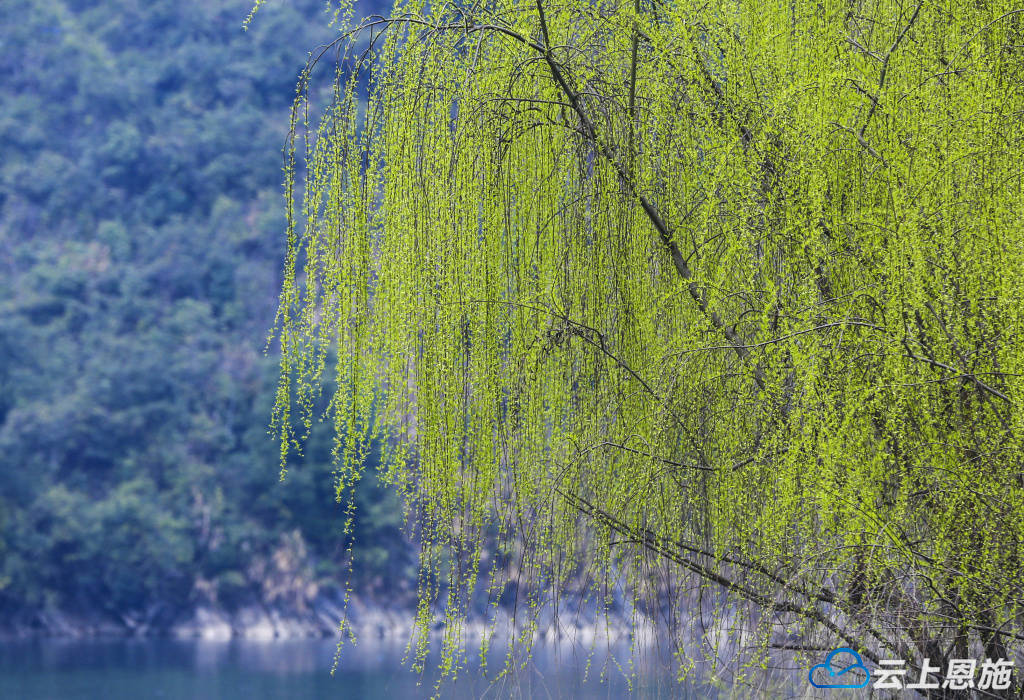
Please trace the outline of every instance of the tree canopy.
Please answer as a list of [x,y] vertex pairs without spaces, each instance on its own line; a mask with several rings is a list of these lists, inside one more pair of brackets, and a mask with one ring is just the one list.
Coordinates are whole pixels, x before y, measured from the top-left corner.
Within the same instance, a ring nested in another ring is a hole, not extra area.
[[[713,609],[763,651],[788,634],[812,644],[854,646],[869,658],[944,659],[980,649],[993,658],[1021,650],[1024,540],[1024,418],[1021,409],[1024,236],[1022,11],[1008,3],[808,2],[547,2],[429,3],[399,0],[390,15],[346,26],[303,75],[293,113],[287,200],[301,191],[301,208],[289,208],[288,250],[278,320],[283,353],[276,415],[283,459],[301,443],[333,347],[337,385],[330,404],[343,493],[359,481],[364,455],[374,440],[383,442],[385,480],[401,492],[421,540],[421,625],[435,603],[449,620],[445,664],[458,665],[459,626],[474,595],[499,588],[499,567],[481,553],[489,537],[515,548],[519,581],[530,581],[534,610],[584,573],[598,586],[621,583],[640,609],[667,610],[682,658],[694,660],[700,647],[685,644],[695,598],[706,588],[722,594]],[[333,98],[324,105],[310,97],[318,66],[335,57]]]

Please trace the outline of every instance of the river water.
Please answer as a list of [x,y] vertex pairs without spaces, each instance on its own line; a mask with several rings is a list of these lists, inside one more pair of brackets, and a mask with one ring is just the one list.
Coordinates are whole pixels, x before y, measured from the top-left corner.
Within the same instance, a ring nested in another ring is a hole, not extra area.
[[[332,640],[244,641],[209,642],[161,639],[65,641],[51,639],[0,643],[0,699],[86,699],[279,700],[305,698],[355,698],[369,700],[397,700],[432,697],[436,676],[414,674],[402,660],[403,648],[377,645],[346,647],[334,676],[330,673],[336,646]],[[715,698],[713,689],[676,685],[665,667],[639,671],[631,694],[623,672],[612,659],[628,660],[628,651],[624,654],[593,653],[587,670],[587,651],[556,652],[540,648],[513,680],[488,680],[476,667],[440,687],[439,697],[448,698],[662,698]],[[600,680],[602,666],[606,672]]]

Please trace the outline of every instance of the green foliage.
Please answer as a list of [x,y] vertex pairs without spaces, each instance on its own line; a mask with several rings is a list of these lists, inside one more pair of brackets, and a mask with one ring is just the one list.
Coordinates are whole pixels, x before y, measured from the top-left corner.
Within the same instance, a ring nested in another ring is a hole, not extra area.
[[[245,2],[66,2],[15,0],[0,7],[0,371],[0,615],[17,623],[43,607],[80,613],[100,610],[161,625],[211,595],[226,603],[252,601],[262,586],[253,563],[271,556],[285,534],[298,531],[325,579],[339,587],[346,563],[338,544],[341,510],[330,482],[331,435],[320,431],[293,483],[278,483],[275,445],[265,432],[275,390],[274,362],[260,354],[273,318],[283,244],[278,192],[286,111],[307,44],[327,35],[310,31],[322,9],[317,1],[267,8],[249,33],[240,31]],[[356,568],[360,580],[402,579],[409,551],[387,508],[395,499],[368,488],[361,496],[388,517],[360,520],[361,535],[376,546],[374,565]]]
[[[302,210],[288,210],[290,235],[279,318],[283,354],[276,416],[284,458],[303,440],[296,422],[310,423],[331,348],[338,348],[332,418],[345,446],[338,455],[346,488],[358,483],[365,447],[379,434],[388,441],[385,467],[422,532],[420,610],[437,603],[457,630],[475,590],[496,585],[483,567],[483,541],[493,529],[521,542],[520,577],[555,595],[581,570],[605,587],[626,576],[628,597],[678,610],[695,601],[685,593],[694,582],[727,593],[732,604],[716,607],[719,624],[739,614],[763,650],[778,632],[799,634],[803,642],[860,646],[870,658],[938,659],[975,643],[991,657],[1020,646],[1024,544],[1024,414],[1021,410],[1024,232],[1019,117],[1024,105],[1021,13],[1009,4],[786,3],[551,3],[504,0],[486,4],[397,2],[392,20],[358,27],[335,43],[342,58],[329,104],[302,92],[293,110],[295,150],[306,166],[287,183],[305,193]],[[446,635],[446,670],[461,642]],[[387,31],[363,54],[369,28]],[[371,76],[367,97],[358,73]]]

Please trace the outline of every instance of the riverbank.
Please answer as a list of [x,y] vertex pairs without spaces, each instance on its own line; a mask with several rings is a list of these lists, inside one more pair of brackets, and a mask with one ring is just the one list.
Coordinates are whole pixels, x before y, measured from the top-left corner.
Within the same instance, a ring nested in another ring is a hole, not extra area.
[[[347,627],[357,639],[406,643],[413,635],[414,610],[353,598],[346,609],[341,591],[320,594],[304,605],[254,603],[233,608],[204,604],[175,612],[154,606],[144,617],[121,615],[100,611],[39,610],[8,615],[0,623],[0,639],[61,638],[71,639],[159,637],[219,641],[237,639],[257,641],[339,638],[341,621],[345,618]],[[547,610],[536,616],[532,635],[534,639],[549,642],[590,644],[599,639],[615,642],[628,642],[635,636],[642,643],[653,638],[647,618],[625,615],[622,611],[612,610],[606,616],[590,605],[564,607],[572,613],[557,616]],[[466,622],[461,633],[468,642],[477,643],[485,637],[503,639],[526,628],[532,621],[520,611],[517,616],[502,606],[491,610],[489,615],[477,614]],[[447,625],[442,617],[436,615],[430,630],[431,636],[441,637]]]

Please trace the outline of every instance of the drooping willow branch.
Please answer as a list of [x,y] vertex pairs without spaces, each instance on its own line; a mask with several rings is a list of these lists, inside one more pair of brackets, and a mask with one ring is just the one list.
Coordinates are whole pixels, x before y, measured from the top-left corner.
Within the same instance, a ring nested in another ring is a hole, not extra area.
[[[468,614],[475,585],[503,588],[500,571],[484,572],[481,562],[505,561],[525,587],[578,590],[582,582],[624,580],[635,597],[661,596],[679,608],[685,581],[709,581],[742,606],[760,606],[799,620],[800,649],[828,639],[880,653],[946,655],[968,643],[994,648],[1019,636],[1023,599],[1015,575],[1024,560],[1024,472],[1020,403],[1024,202],[1013,121],[1024,105],[1016,14],[1002,6],[961,8],[944,15],[924,3],[905,8],[874,1],[831,12],[797,1],[750,8],[721,4],[503,1],[493,6],[399,3],[391,17],[372,17],[312,58],[296,103],[293,137],[305,137],[304,207],[289,212],[290,242],[282,303],[284,357],[278,415],[283,454],[293,443],[288,413],[291,397],[308,413],[332,348],[338,385],[332,406],[344,483],[353,484],[370,441],[383,443],[385,478],[400,489],[423,542],[420,626],[440,590],[450,624]],[[332,49],[342,58],[321,124],[309,123],[311,69]],[[652,561],[672,563],[660,590],[644,576]],[[924,79],[951,59],[958,68],[940,81]],[[760,629],[762,649],[772,645],[770,626]],[[493,548],[514,550],[514,560],[491,556]]]

